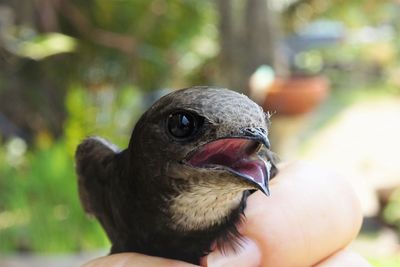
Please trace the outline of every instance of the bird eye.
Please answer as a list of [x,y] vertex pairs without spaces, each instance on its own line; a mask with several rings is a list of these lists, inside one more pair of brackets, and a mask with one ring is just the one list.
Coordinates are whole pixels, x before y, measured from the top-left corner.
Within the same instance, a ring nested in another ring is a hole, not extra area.
[[170,134],[174,137],[179,139],[183,139],[191,137],[195,134],[201,125],[201,118],[198,116],[188,112],[177,112],[170,115],[169,116],[167,122],[167,127]]

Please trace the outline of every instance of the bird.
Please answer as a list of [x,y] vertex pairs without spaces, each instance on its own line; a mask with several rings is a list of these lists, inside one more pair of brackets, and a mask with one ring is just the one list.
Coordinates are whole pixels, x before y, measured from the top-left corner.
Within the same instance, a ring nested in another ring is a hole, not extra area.
[[121,149],[104,139],[96,136],[87,137],[78,145],[75,156],[79,195],[84,210],[100,222],[112,244],[110,253],[133,252],[184,261],[198,265],[201,258],[217,247],[223,250],[236,251],[240,248],[243,238],[237,229],[245,220],[244,212],[248,196],[258,190],[268,196],[270,195],[269,182],[277,173],[276,158],[271,150],[268,136],[271,115],[243,94],[228,89],[204,86],[197,86],[174,91],[155,102],[140,118],[134,127],[127,149]]

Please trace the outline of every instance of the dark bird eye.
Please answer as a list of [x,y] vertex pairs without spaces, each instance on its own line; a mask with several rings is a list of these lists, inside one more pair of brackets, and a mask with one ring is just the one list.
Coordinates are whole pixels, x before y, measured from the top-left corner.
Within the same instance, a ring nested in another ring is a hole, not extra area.
[[197,131],[201,125],[201,118],[198,116],[188,112],[177,112],[170,115],[169,116],[167,122],[167,127],[169,132],[173,137],[181,139],[192,137]]

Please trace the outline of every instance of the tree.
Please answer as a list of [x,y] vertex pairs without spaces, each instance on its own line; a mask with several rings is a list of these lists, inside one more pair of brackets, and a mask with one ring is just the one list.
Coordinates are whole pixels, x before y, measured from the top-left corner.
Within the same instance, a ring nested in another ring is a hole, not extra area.
[[[65,96],[71,85],[78,84],[90,91],[96,91],[105,88],[112,88],[116,90],[125,84],[133,84],[142,90],[154,90],[167,86],[174,71],[178,70],[184,76],[188,74],[177,66],[182,54],[187,52],[193,39],[197,35],[207,19],[211,4],[207,1],[168,1],[164,0],[138,1],[131,0],[117,1],[39,0],[35,1],[15,0],[0,0],[0,75],[0,114],[26,134],[22,137],[32,140],[39,131],[45,131],[56,137],[61,136],[66,115],[65,108]],[[66,53],[56,53],[40,57],[27,53],[22,47],[28,45],[35,50],[48,51],[48,46],[41,46],[50,32],[71,38],[76,45]],[[2,15],[3,10],[9,17]]]
[[231,0],[219,0],[218,2],[220,39],[221,51],[219,60],[220,64],[220,68],[221,83],[231,88],[244,92],[247,90],[249,77],[260,65],[266,64],[273,67],[283,74],[285,71],[278,45],[280,39],[279,20],[277,15],[270,6],[270,1],[266,0],[233,1]]

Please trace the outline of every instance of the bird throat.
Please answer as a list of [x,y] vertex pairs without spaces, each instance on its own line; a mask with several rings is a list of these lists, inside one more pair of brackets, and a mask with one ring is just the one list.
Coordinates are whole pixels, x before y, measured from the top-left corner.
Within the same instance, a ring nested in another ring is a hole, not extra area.
[[175,230],[194,231],[199,231],[208,229],[213,226],[225,221],[230,216],[232,212],[238,208],[243,200],[243,188],[239,188],[236,190],[231,190],[233,188],[221,187],[204,183],[199,185],[193,186],[190,190],[180,193],[172,202],[170,206],[171,221]]

